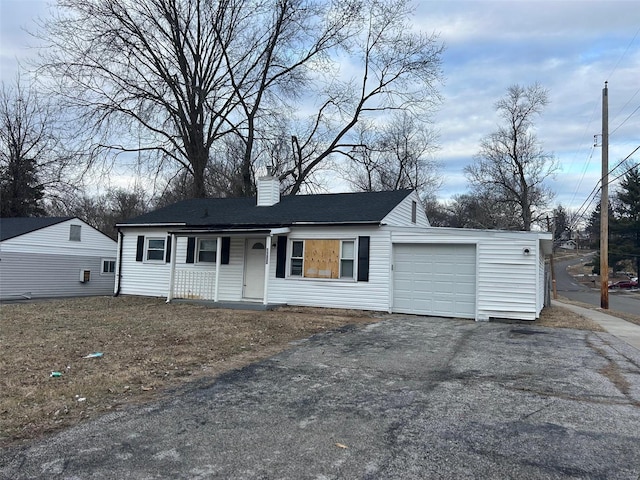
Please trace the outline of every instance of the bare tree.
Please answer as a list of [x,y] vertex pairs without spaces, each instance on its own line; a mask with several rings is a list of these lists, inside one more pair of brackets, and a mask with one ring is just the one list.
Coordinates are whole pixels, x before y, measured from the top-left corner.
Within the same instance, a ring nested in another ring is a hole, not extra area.
[[[140,156],[157,175],[169,167],[169,174],[184,169],[192,178],[192,196],[207,196],[206,175],[211,162],[219,166],[230,158],[212,158],[215,144],[232,135],[240,142],[240,165],[241,187],[236,194],[253,194],[256,165],[268,162],[269,143],[277,142],[272,129],[274,117],[294,110],[327,87],[302,146],[305,153],[303,160],[280,168],[282,180],[289,178],[292,193],[296,193],[324,160],[341,147],[340,143],[366,110],[416,107],[420,100],[431,98],[433,80],[438,74],[440,48],[434,38],[410,33],[403,22],[408,13],[404,0],[348,0],[337,2],[313,0],[57,0],[58,16],[44,24],[43,34],[52,46],[43,56],[41,68],[57,81],[56,89],[92,141],[94,150],[104,152],[147,152],[153,156]],[[358,82],[332,80],[340,58],[346,52],[361,63],[362,79]]]
[[118,188],[110,188],[104,194],[91,196],[86,194],[70,194],[55,199],[49,204],[47,209],[49,214],[63,216],[77,216],[97,229],[115,239],[117,233],[115,225],[125,220],[148,212],[153,206],[146,191],[138,185],[129,190]]
[[438,175],[438,163],[431,157],[437,147],[435,134],[426,123],[418,121],[406,112],[399,112],[394,115],[389,123],[377,129],[372,123],[364,123],[357,128],[359,145],[347,154],[351,161],[345,178],[355,189],[365,191],[409,189],[416,189],[422,196],[433,195],[440,186],[441,181]]
[[322,83],[323,88],[313,92],[319,106],[316,113],[309,116],[296,137],[293,160],[287,164],[279,166],[281,179],[289,179],[289,192],[296,194],[313,174],[315,169],[329,158],[336,155],[348,157],[360,143],[355,128],[363,118],[375,119],[390,112],[403,111],[416,117],[428,116],[441,101],[435,86],[440,78],[440,58],[443,48],[436,35],[429,35],[415,30],[408,22],[411,11],[407,1],[401,0],[360,2],[361,30],[359,34],[348,38],[343,44],[351,60],[349,65],[352,76],[341,78],[338,71],[329,71],[329,79]]
[[64,177],[64,172],[72,163],[73,155],[63,149],[60,141],[54,132],[55,117],[48,103],[42,99],[32,87],[24,87],[18,77],[14,85],[8,86],[2,83],[0,94],[0,177],[1,217],[40,216],[45,214],[43,202],[45,195],[54,195],[67,186]]
[[464,169],[471,186],[480,193],[485,193],[496,201],[517,212],[521,220],[519,228],[523,230],[531,230],[531,226],[543,215],[553,197],[553,193],[545,184],[545,180],[554,175],[557,170],[557,161],[553,156],[543,150],[533,130],[533,122],[548,103],[548,92],[538,84],[526,87],[516,85],[509,87],[505,96],[496,103],[496,109],[504,124],[481,141],[480,150],[473,163]]

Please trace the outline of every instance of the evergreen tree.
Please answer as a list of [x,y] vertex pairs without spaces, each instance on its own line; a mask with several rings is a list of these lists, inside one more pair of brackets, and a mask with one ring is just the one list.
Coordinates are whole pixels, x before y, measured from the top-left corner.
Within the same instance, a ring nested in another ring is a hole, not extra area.
[[630,261],[635,267],[635,274],[640,273],[640,166],[636,165],[628,170],[621,182],[616,195],[617,202],[615,216],[610,226],[610,256],[621,261],[625,260]]

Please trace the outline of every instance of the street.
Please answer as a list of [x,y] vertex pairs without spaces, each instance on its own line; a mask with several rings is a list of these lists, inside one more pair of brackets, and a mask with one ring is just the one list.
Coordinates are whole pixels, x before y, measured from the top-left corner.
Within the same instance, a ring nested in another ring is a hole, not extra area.
[[[585,261],[589,254],[582,257],[561,261],[555,263],[556,281],[556,286],[558,294],[572,300],[581,302],[597,306],[600,306],[600,293],[599,284],[594,284],[593,288],[586,287],[575,280],[567,271],[568,266],[574,265]],[[640,314],[640,294],[626,291],[609,290],[609,309],[637,315]]]

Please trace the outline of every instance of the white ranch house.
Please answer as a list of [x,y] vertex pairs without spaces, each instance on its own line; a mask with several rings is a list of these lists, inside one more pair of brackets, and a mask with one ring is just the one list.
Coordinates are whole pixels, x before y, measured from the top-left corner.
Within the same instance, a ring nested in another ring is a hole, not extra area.
[[104,295],[112,295],[115,278],[116,249],[117,243],[106,235],[76,217],[19,217],[19,218],[0,218],[0,300],[9,300],[35,298]]
[[358,309],[486,320],[493,318],[536,320],[543,308],[545,296],[545,254],[551,253],[552,239],[549,233],[489,231],[430,227],[416,192],[408,190],[381,192],[291,196],[280,198],[278,180],[273,177],[259,178],[257,198],[198,199],[180,202],[119,224],[118,254],[115,293],[183,299],[196,299],[217,302],[254,302],[266,305],[280,304]]

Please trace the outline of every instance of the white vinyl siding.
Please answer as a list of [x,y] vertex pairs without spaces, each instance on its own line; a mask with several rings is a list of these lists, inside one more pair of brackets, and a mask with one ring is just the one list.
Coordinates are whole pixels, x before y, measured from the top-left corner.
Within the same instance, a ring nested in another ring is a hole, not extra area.
[[[389,311],[390,244],[390,232],[377,227],[309,227],[307,228],[294,228],[288,235],[289,241],[309,239],[325,239],[350,238],[355,239],[359,236],[370,236],[369,281],[356,281],[352,278],[338,279],[333,280],[292,277],[284,278],[275,278],[276,262],[276,250],[272,249],[270,272],[268,302],[273,303],[285,303],[291,305]],[[357,251],[357,240],[355,242]]]
[[[531,232],[518,232],[484,231],[468,229],[438,228],[423,229],[421,234],[416,230],[408,228],[393,229],[393,243],[441,243],[454,244],[475,243],[477,251],[476,290],[476,320],[495,318],[530,320],[538,318],[541,308],[539,299],[544,297],[544,284],[539,279],[540,262],[544,262],[544,255],[540,252],[539,234]],[[528,254],[524,253],[526,249],[530,250]]]
[[[415,191],[410,193],[410,194],[384,217],[381,223],[391,226],[408,227],[429,227],[430,225],[425,213],[424,207]],[[413,202],[416,202],[415,221],[413,219]]]
[[[99,275],[103,268],[102,259],[116,257],[116,242],[97,230],[78,219],[71,219],[0,242],[0,299],[18,298],[28,292],[32,298],[98,295],[108,295],[113,293],[115,274]],[[82,226],[82,236],[80,241],[70,240],[70,228],[71,224]],[[80,283],[80,270],[90,271],[90,282]]]

